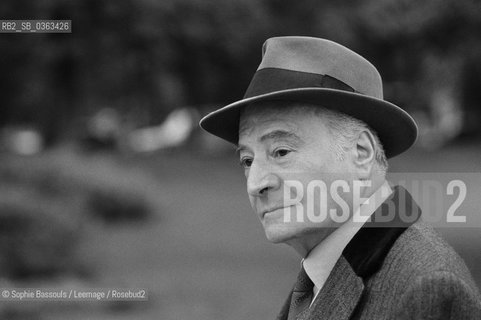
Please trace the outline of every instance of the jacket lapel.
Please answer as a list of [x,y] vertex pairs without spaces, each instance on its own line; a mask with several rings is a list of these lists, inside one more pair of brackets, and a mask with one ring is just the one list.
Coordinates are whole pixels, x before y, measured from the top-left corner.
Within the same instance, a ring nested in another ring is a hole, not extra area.
[[349,319],[362,295],[364,289],[364,285],[361,277],[356,274],[346,259],[342,255],[334,267],[326,282],[322,288],[312,306],[301,315],[300,319]]
[[[335,319],[340,320],[349,318],[363,293],[364,286],[361,278],[357,276],[345,258],[341,256],[337,262],[323,287],[316,298],[312,306],[299,315],[298,319]],[[292,292],[288,296],[276,320],[287,320],[288,316]]]

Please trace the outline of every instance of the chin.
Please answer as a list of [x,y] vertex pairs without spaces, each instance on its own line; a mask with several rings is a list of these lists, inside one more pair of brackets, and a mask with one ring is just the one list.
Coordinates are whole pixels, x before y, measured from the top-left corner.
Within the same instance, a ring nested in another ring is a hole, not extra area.
[[296,237],[296,233],[292,230],[281,228],[275,226],[271,226],[266,228],[265,229],[265,233],[267,240],[273,243],[284,243]]

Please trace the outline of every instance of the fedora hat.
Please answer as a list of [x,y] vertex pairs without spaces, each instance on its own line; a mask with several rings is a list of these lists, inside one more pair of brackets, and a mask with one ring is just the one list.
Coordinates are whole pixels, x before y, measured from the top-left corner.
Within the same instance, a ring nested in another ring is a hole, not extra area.
[[383,146],[387,157],[391,158],[403,152],[413,145],[417,137],[417,125],[409,114],[397,106],[383,99],[382,81],[379,73],[371,63],[356,53],[341,45],[325,39],[295,36],[297,37],[277,37],[268,39],[264,44],[262,50],[262,60],[242,100],[232,103],[206,115],[200,122],[200,126],[208,132],[234,144],[238,143],[239,120],[241,111],[246,106],[265,101],[288,101],[308,103],[343,113],[363,121],[376,132]]

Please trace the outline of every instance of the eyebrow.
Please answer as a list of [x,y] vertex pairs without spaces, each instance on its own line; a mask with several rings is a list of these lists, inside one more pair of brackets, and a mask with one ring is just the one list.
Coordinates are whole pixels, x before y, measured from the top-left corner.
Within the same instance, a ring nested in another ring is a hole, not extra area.
[[265,134],[259,138],[259,142],[263,142],[267,140],[277,140],[284,139],[293,140],[297,142],[298,142],[302,141],[300,137],[294,133],[290,131],[280,130],[275,130],[273,131]]
[[[280,130],[275,130],[265,134],[258,139],[259,142],[264,142],[267,140],[279,140],[284,139],[293,141],[295,143],[300,143],[303,141],[302,140],[299,136],[294,133],[290,131]],[[236,149],[236,154],[245,149],[248,149],[248,147],[240,144]]]

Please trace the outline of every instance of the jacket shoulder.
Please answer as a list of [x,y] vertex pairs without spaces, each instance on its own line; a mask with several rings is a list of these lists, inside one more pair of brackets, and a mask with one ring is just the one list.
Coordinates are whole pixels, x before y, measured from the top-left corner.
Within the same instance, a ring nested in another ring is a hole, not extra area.
[[[374,317],[380,319],[392,319],[395,314],[395,319],[451,319],[446,317],[447,307],[456,312],[457,308],[464,308],[470,315],[480,312],[481,297],[474,281],[463,260],[432,226],[422,220],[418,220],[401,234],[394,243],[382,264],[381,268],[371,277],[365,280],[366,291],[362,302],[359,307],[359,318],[366,319]],[[437,311],[443,316],[440,318],[435,317]],[[477,319],[476,317],[467,319]]]
[[427,223],[421,220],[412,225],[402,233],[395,243],[387,256],[382,269],[389,269],[391,274],[399,274],[411,280],[415,279],[420,276],[429,275],[433,272],[438,271],[444,271],[449,272],[453,275],[463,279],[468,285],[476,287],[469,271],[463,260],[447,242],[442,237],[442,236]]
[[428,275],[418,276],[409,286],[399,302],[396,314],[396,319],[481,319],[481,303],[478,293],[467,283],[457,275],[447,271],[436,271]]

